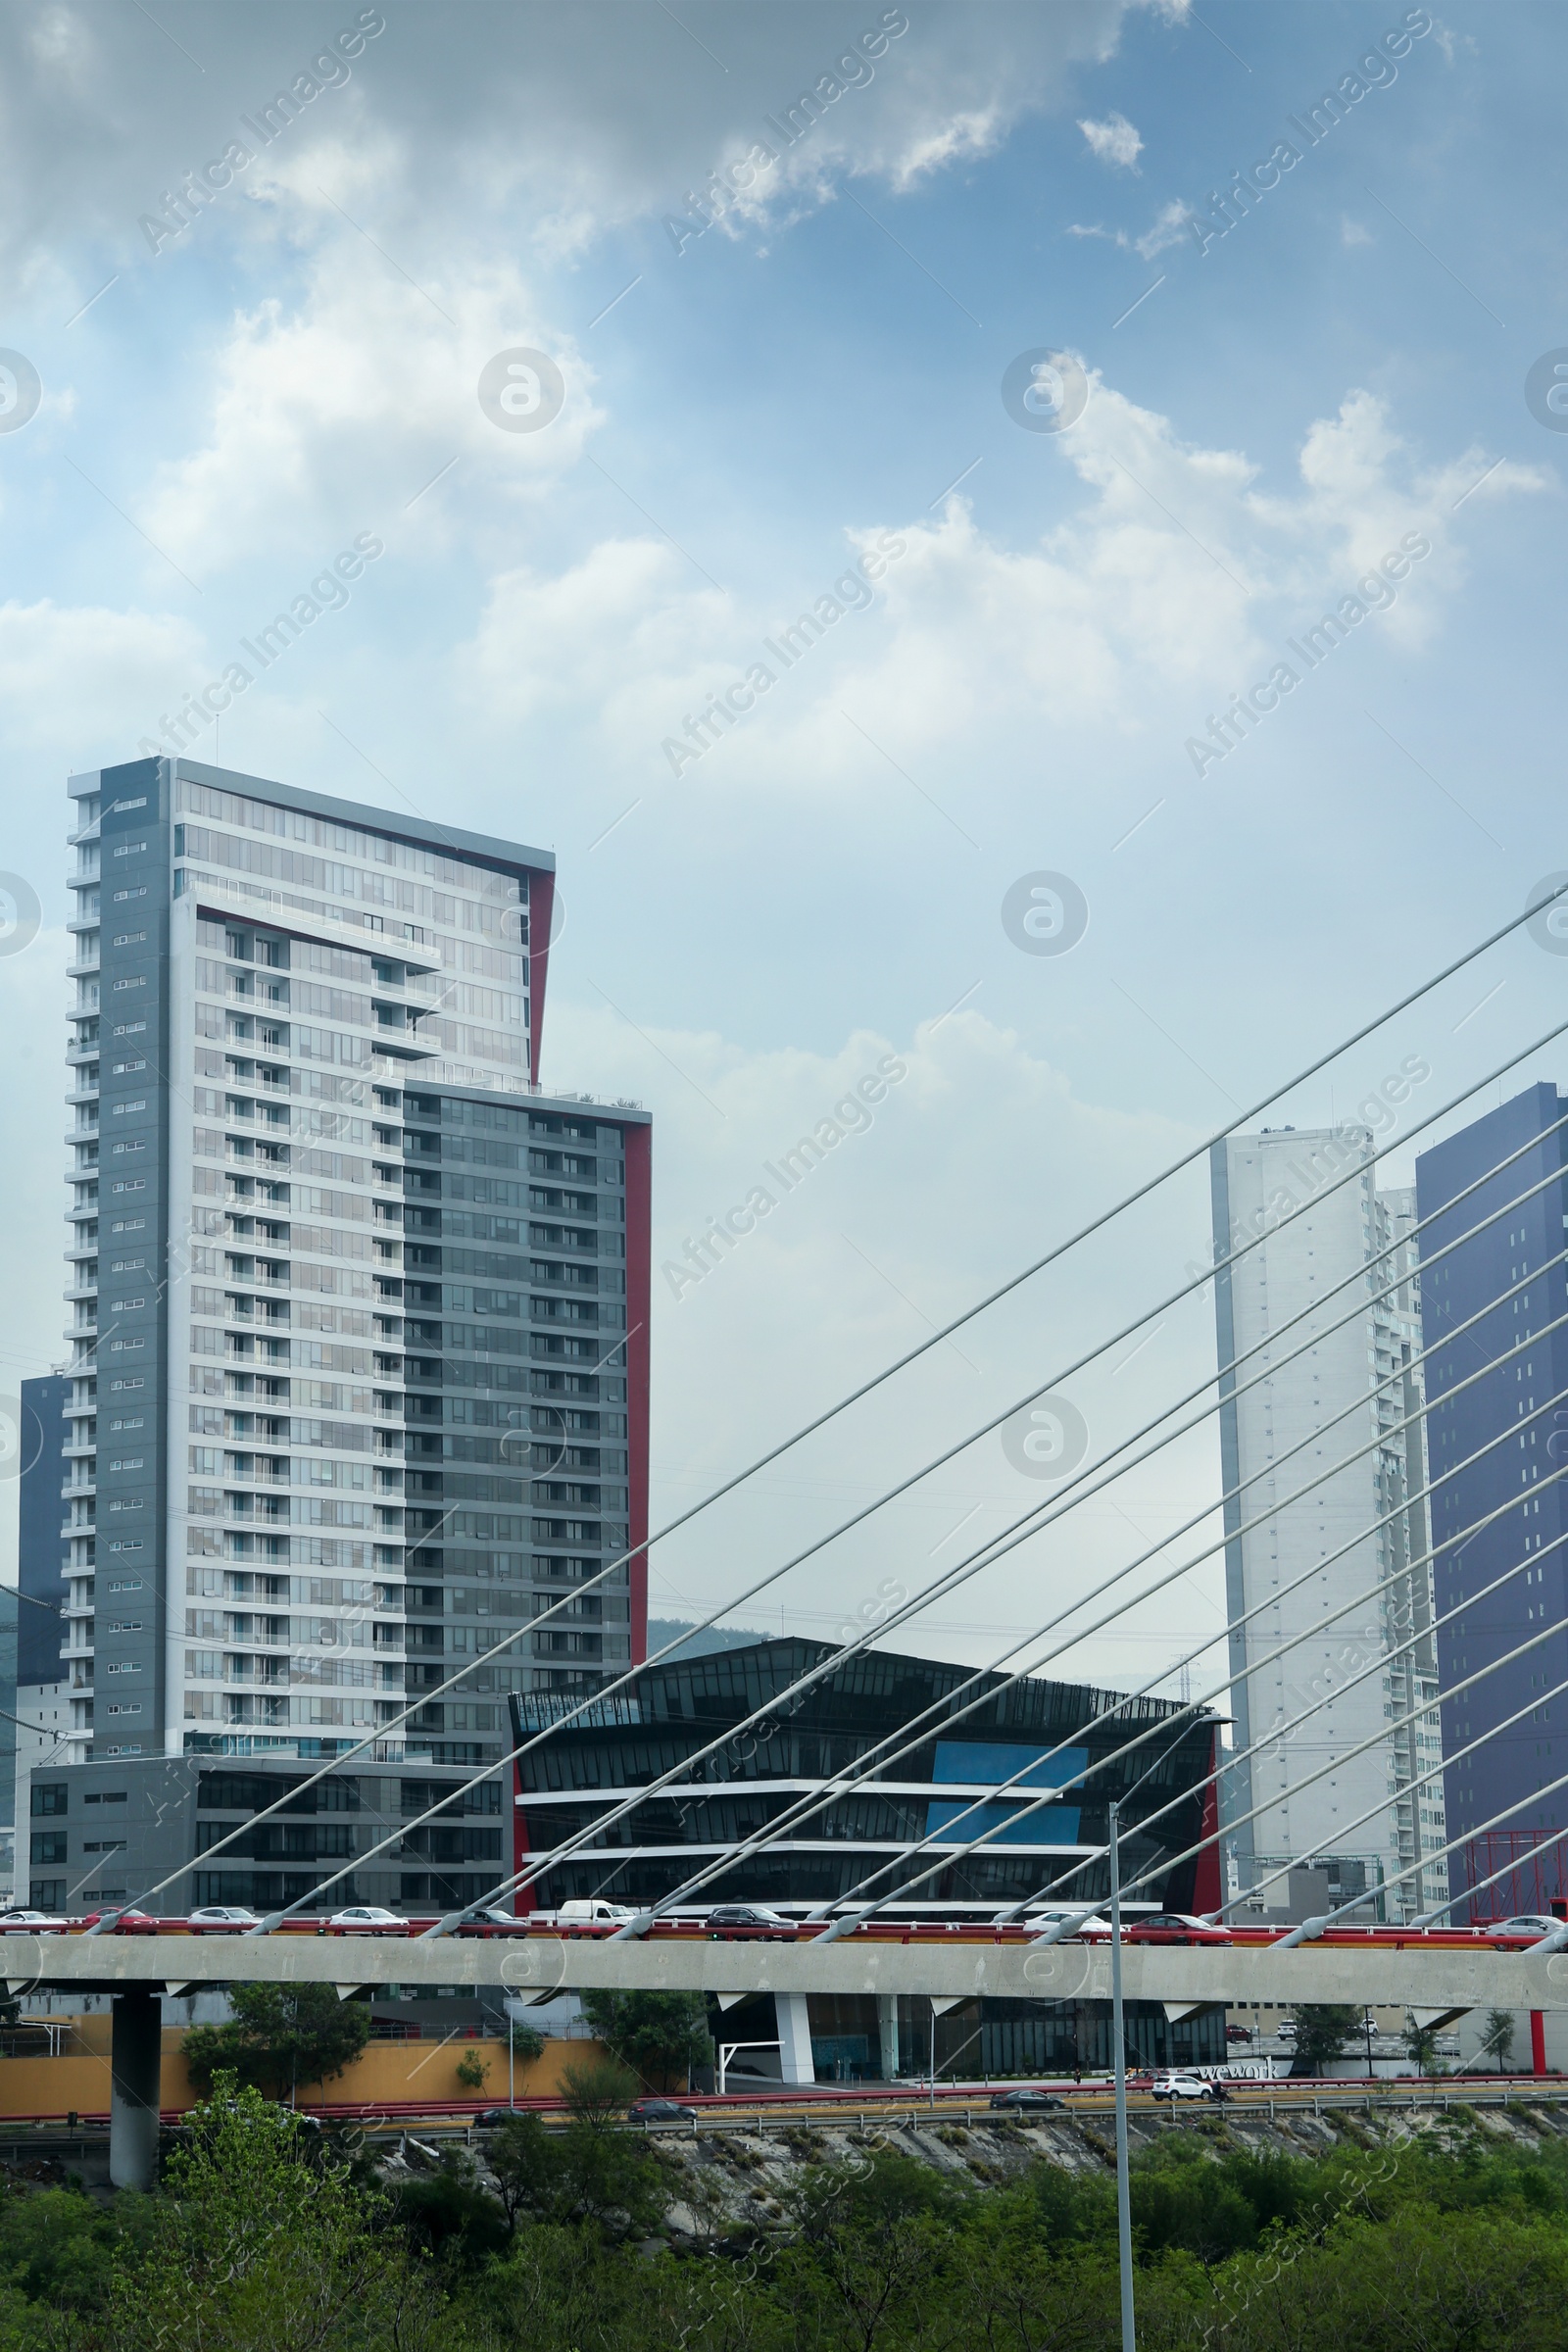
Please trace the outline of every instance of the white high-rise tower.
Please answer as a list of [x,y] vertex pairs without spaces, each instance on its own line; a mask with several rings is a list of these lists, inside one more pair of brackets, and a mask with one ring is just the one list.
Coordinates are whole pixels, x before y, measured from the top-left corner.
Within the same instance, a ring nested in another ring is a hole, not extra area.
[[[1398,1876],[1446,1841],[1441,1780],[1413,1794],[1414,1776],[1438,1758],[1437,1674],[1420,1413],[1419,1298],[1412,1194],[1375,1190],[1371,1134],[1348,1124],[1332,1130],[1277,1130],[1227,1138],[1210,1155],[1216,1261],[1256,1239],[1259,1244],[1216,1275],[1232,1703],[1239,1762],[1224,1778],[1221,1818],[1239,1825],[1225,1843],[1244,1892],[1274,1865],[1298,1856],[1324,1863],[1343,1899],[1387,1884],[1386,1915],[1402,1919],[1446,1897],[1444,1862]],[[1317,1707],[1300,1729],[1269,1744],[1269,1732]],[[1393,1727],[1429,1697],[1434,1709],[1403,1731]],[[1283,1880],[1261,1897],[1270,1906],[1285,1902]]]

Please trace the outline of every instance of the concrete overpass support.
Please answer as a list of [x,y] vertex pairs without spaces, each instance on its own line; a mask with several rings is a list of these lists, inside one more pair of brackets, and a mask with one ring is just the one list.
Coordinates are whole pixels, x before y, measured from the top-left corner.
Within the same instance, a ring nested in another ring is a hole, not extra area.
[[900,2060],[900,2042],[898,1999],[896,1995],[878,1994],[877,2000],[880,2075],[885,2082],[893,2082],[898,2077]]
[[776,1992],[774,1996],[779,2039],[782,2078],[787,2083],[814,2084],[815,2077],[810,2036],[808,1994]]
[[138,1989],[115,1994],[112,2009],[112,2058],[110,2178],[114,2186],[150,2190],[156,2174],[159,2129],[161,2075],[161,1998],[152,1992]]

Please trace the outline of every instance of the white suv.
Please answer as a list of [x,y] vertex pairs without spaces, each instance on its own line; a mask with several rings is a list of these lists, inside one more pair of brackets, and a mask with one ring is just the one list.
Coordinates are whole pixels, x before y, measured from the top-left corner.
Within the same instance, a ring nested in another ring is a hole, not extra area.
[[1225,2102],[1230,2095],[1222,2083],[1186,2073],[1172,2073],[1155,2081],[1152,2086],[1152,2096],[1157,2100]]

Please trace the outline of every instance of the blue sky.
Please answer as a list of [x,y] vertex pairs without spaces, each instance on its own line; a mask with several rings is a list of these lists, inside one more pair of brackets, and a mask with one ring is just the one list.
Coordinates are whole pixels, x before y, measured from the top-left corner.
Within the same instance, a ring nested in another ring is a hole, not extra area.
[[[970,1298],[1520,907],[1534,881],[1567,863],[1558,776],[1563,442],[1525,407],[1526,370],[1567,337],[1556,121],[1568,25],[1549,8],[1447,9],[1229,233],[1201,250],[1187,219],[1415,11],[1343,6],[911,5],[875,65],[719,223],[676,252],[665,218],[883,16],[878,6],[399,9],[289,128],[156,257],[137,221],[361,12],[217,13],[170,1],[145,13],[63,4],[10,18],[6,343],[39,369],[39,413],[0,442],[5,864],[38,890],[50,928],[0,970],[12,1140],[3,1170],[11,1377],[58,1355],[64,774],[125,756],[360,532],[387,552],[196,750],[226,764],[553,846],[568,918],[551,973],[546,1079],[640,1096],[656,1112],[661,1260],[888,1052],[909,1065],[875,1123],[702,1288],[659,1300],[655,1469],[666,1510]],[[1029,1291],[848,1428],[667,1552],[664,1604],[714,1597],[1174,1281],[1204,1232],[1204,1186],[1189,1181],[1083,1264]],[[1333,1107],[1417,1051],[1447,1097],[1555,1016],[1559,963],[1518,940],[1338,1073]],[[993,1440],[781,1595],[808,1631],[920,1561],[952,1523],[989,1530],[1028,1499]],[[733,731],[674,777],[662,743],[878,538],[903,553]],[[1426,544],[1396,592],[1201,778],[1185,746],[1407,534]],[[1026,1552],[925,1636],[960,1655],[1129,1538],[1108,1508],[1043,1566]],[[1084,1376],[1096,1437],[1201,1370],[1212,1337],[1198,1300],[1121,1375]],[[1091,387],[1082,418],[1057,435],[1019,430],[1000,397],[1008,362],[1042,347],[1073,354]],[[1069,956],[1021,956],[1000,920],[1008,885],[1040,869],[1073,876],[1091,920]],[[557,360],[565,406],[540,433],[498,432],[475,397],[485,361],[520,346]],[[1158,1535],[1213,1490],[1213,1457],[1198,1445],[1144,1483],[1146,1526]],[[1081,1653],[1086,1673],[1154,1656],[1179,1612],[1152,1608],[1147,1641]],[[1326,1080],[1276,1116],[1327,1117]]]

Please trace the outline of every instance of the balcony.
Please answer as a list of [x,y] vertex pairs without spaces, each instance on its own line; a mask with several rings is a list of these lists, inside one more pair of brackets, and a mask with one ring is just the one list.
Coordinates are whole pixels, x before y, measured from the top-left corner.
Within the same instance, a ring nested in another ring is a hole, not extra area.
[[286,1523],[289,1515],[285,1498],[262,1494],[227,1494],[223,1515],[226,1521],[244,1523]]

